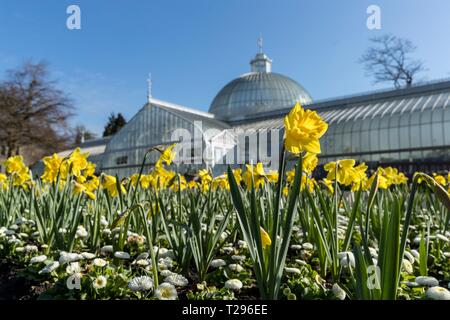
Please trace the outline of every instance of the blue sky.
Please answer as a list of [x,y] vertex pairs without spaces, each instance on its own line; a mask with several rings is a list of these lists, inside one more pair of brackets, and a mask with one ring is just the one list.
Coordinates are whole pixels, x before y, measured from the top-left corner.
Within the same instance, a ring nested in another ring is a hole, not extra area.
[[[110,112],[122,112],[128,119],[140,109],[146,100],[146,79],[149,71],[153,74],[153,97],[196,108],[206,110],[217,92],[230,80],[249,70],[249,61],[257,51],[256,41],[259,34],[263,34],[265,52],[274,60],[273,71],[285,74],[300,82],[316,100],[387,87],[389,84],[374,86],[357,60],[369,44],[369,37],[390,33],[411,39],[419,47],[414,56],[424,61],[427,69],[419,79],[426,80],[450,77],[450,1],[438,0],[421,1],[417,0],[352,0],[340,1],[318,0],[156,0],[141,1],[121,0],[71,0],[10,1],[0,0],[0,79],[6,70],[15,67],[27,59],[42,60],[49,62],[52,75],[73,100],[78,115],[72,119],[72,124],[82,124],[100,134]],[[81,30],[67,30],[66,25],[66,7],[72,3],[81,7]],[[367,8],[371,3],[381,7],[381,30],[370,30],[366,28]]]

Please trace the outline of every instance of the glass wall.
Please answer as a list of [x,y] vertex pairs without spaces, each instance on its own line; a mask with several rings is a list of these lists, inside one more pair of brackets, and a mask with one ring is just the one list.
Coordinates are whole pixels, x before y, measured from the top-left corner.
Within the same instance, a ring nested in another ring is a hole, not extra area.
[[371,103],[364,105],[344,106],[319,112],[329,125],[329,129],[322,139],[322,153],[320,158],[322,163],[342,158],[353,158],[367,162],[418,161],[437,158],[441,160],[450,159],[450,94],[445,92],[426,95],[392,99],[384,101]]
[[[168,145],[173,142],[172,132],[176,129],[186,129],[191,133],[191,137],[202,137],[200,130],[191,122],[175,113],[157,106],[147,105],[136,114],[123,129],[113,136],[107,145],[102,161],[101,170],[106,173],[115,175],[116,173],[121,177],[126,176],[139,171],[142,161],[147,150],[154,146],[164,144]],[[156,151],[147,157],[147,164],[151,165],[155,163],[159,155]],[[190,143],[193,141],[186,141],[185,142]]]

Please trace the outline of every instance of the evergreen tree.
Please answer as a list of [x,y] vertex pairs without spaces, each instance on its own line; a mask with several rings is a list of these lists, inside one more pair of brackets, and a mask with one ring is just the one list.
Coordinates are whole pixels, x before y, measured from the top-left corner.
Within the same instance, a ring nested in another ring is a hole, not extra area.
[[103,137],[113,135],[119,131],[126,124],[126,120],[125,119],[121,113],[118,113],[116,117],[115,113],[111,113],[109,117],[103,133]]

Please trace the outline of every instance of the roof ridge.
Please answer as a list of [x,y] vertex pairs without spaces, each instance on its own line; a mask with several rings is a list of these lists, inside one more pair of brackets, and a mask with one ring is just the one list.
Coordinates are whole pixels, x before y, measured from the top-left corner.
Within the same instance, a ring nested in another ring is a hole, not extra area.
[[153,104],[170,109],[176,110],[193,114],[201,116],[212,119],[216,118],[215,117],[215,115],[211,113],[202,111],[177,104],[157,99],[153,98],[149,98],[149,104]]

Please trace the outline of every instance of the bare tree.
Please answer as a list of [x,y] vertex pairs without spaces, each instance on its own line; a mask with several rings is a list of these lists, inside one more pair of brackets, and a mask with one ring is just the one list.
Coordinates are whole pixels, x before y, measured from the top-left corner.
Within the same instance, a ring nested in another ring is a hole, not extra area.
[[35,63],[28,61],[18,68],[7,72],[6,80],[0,83],[0,146],[4,155],[9,156],[21,153],[21,148],[31,146],[41,149],[46,153],[55,151],[66,141],[68,129],[67,120],[72,114],[72,105],[64,93],[55,87],[55,82],[48,79],[47,65],[43,63]]
[[395,87],[399,88],[403,86],[410,87],[415,79],[416,74],[424,70],[423,63],[419,60],[412,60],[409,55],[414,52],[416,48],[411,41],[391,35],[384,35],[384,36],[372,38],[371,41],[375,46],[368,48],[359,60],[360,63],[364,64],[366,74],[374,77],[374,83],[387,82],[393,82]]

